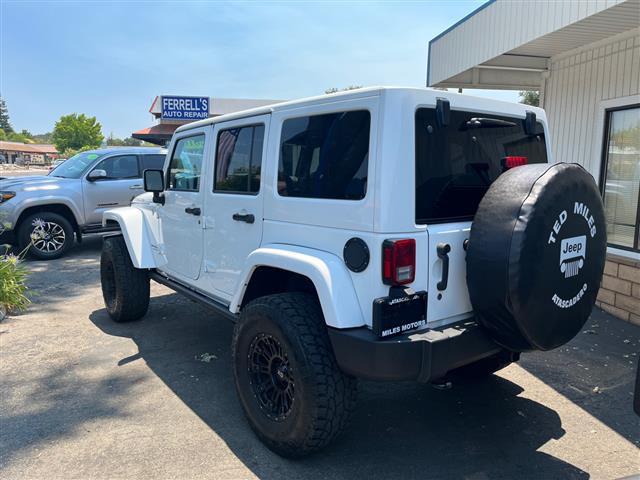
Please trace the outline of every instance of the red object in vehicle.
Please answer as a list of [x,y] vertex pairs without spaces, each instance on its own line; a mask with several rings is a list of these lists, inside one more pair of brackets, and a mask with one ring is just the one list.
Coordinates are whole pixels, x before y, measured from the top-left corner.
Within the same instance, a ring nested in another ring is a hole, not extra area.
[[528,163],[528,157],[524,156],[507,156],[503,158],[503,166],[508,169],[520,166],[527,165]]
[[399,240],[384,240],[383,245],[382,265],[383,283],[389,285],[403,285],[411,283],[415,280],[416,246],[415,239],[401,239]]

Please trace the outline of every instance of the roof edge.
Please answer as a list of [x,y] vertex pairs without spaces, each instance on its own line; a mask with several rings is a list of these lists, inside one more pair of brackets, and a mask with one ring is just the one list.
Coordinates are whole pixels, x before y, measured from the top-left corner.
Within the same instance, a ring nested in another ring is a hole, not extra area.
[[454,24],[445,30],[429,41],[430,45],[433,41],[434,42],[454,29],[489,6],[498,0],[488,0],[488,1],[476,9]]
[[431,63],[431,48],[432,44],[448,33],[480,12],[498,0],[489,0],[477,8],[457,22],[430,40],[428,44],[427,74],[426,77],[426,86],[430,87],[431,85],[430,81]]

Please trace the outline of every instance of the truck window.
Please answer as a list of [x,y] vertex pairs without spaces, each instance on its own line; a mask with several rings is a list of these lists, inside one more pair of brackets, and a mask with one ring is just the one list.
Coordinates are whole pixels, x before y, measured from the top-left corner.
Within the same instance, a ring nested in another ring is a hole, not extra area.
[[141,171],[149,169],[162,169],[164,164],[165,158],[167,156],[160,154],[146,154],[140,156],[141,164]]
[[365,110],[325,114],[288,119],[283,122],[281,138],[278,177],[278,192],[281,196],[354,200],[359,200],[365,197],[366,191],[369,151],[370,113]]
[[136,178],[140,177],[138,166],[138,160],[136,155],[121,155],[106,158],[96,165],[93,170],[104,170],[107,174],[106,179],[114,180],[121,179]]
[[543,126],[539,121],[534,135],[528,135],[524,133],[523,119],[463,111],[450,111],[450,123],[444,127],[437,124],[435,108],[422,108],[417,110],[415,117],[416,147],[416,203],[415,207],[416,223],[422,224],[471,219],[477,210],[479,203],[491,184],[505,169],[505,157],[526,157],[525,163],[547,163],[547,156]]
[[179,139],[176,144],[172,155],[168,173],[168,190],[195,191],[199,191],[199,184],[205,140],[205,134],[192,136]]
[[214,191],[230,193],[248,193],[255,194],[259,191],[263,144],[265,128],[263,124],[222,130],[218,133],[214,187]]

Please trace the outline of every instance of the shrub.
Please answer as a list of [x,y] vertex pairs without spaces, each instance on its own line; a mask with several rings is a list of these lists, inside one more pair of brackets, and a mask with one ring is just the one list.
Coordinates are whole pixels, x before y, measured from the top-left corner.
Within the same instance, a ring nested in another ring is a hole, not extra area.
[[22,265],[19,256],[11,255],[2,255],[0,258],[0,306],[4,311],[15,310],[22,310],[27,307],[30,302],[27,292],[28,289],[26,283],[28,272],[26,268]]

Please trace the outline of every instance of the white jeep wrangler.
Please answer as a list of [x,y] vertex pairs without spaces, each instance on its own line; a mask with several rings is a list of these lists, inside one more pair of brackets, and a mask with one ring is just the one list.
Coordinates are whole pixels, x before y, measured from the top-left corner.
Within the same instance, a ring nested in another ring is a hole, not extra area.
[[250,425],[269,448],[284,456],[301,456],[325,446],[342,430],[355,403],[356,377],[387,381],[406,380],[429,382],[451,374],[487,375],[518,359],[521,352],[552,349],[569,341],[583,326],[594,304],[604,266],[606,239],[602,200],[592,176],[576,164],[551,163],[545,113],[538,108],[426,89],[370,88],[284,103],[196,122],[176,129],[163,170],[145,170],[145,191],[130,207],[105,211],[103,222],[118,222],[122,233],[105,239],[101,262],[102,288],[107,310],[116,322],[136,320],[148,311],[150,279],[170,287],[235,322],[232,349],[236,389]]

